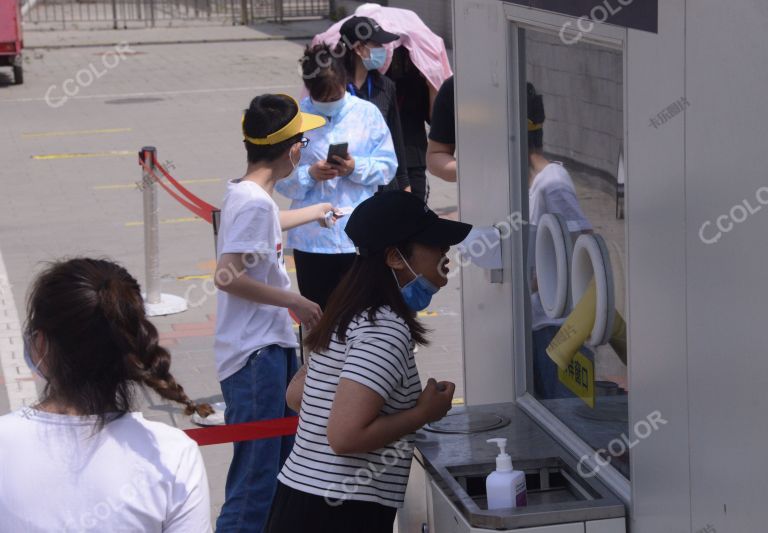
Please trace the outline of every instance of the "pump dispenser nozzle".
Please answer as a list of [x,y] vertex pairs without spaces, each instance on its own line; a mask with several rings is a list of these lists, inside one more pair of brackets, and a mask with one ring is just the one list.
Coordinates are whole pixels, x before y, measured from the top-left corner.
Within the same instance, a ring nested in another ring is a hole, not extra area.
[[494,443],[498,445],[500,452],[496,459],[496,470],[503,472],[512,471],[513,467],[510,455],[506,453],[507,438],[493,438],[486,441],[489,443]]

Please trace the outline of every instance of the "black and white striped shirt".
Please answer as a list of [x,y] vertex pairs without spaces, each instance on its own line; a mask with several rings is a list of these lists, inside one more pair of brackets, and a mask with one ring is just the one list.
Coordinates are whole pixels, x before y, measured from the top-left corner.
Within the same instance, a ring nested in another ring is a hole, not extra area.
[[327,431],[328,419],[340,378],[346,378],[367,386],[386,400],[380,415],[386,415],[409,409],[415,406],[421,390],[421,386],[413,355],[410,332],[405,322],[388,307],[383,307],[375,314],[373,322],[367,320],[367,312],[355,318],[348,327],[346,343],[340,343],[334,333],[328,351],[321,353],[312,353],[309,360],[299,418],[299,425],[294,446],[278,477],[283,484],[304,492],[325,497],[329,505],[338,505],[340,500],[356,500],[369,501],[392,507],[402,507],[413,451],[414,435],[410,434],[383,448],[368,453],[336,455],[328,444]]

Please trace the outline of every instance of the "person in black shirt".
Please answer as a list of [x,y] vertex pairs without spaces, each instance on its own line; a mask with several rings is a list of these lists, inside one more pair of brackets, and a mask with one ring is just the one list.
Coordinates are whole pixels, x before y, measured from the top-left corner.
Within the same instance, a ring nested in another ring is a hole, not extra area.
[[427,150],[427,167],[430,173],[450,182],[455,182],[457,178],[457,169],[455,155],[456,138],[455,133],[454,90],[454,79],[452,75],[443,84],[438,93],[433,106],[432,119]]
[[384,188],[389,189],[411,191],[406,168],[406,151],[397,100],[395,83],[377,70],[386,64],[387,53],[383,45],[399,39],[398,35],[384,31],[375,20],[365,17],[354,16],[347,20],[340,29],[341,38],[340,45],[344,47],[344,62],[349,78],[348,91],[352,94],[375,104],[383,115],[391,132],[398,162],[398,168],[394,180]]
[[427,134],[425,124],[431,121],[431,108],[437,91],[432,87],[411,60],[409,52],[405,46],[399,46],[394,52],[392,63],[387,73],[388,77],[395,81],[397,92],[397,101],[400,114],[405,146],[407,173],[412,193],[427,203],[429,192],[429,186],[426,174],[426,165]]

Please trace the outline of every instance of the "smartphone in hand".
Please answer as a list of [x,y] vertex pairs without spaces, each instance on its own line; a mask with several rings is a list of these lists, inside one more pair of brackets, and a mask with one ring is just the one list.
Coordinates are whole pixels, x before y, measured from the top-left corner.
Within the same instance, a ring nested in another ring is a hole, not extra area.
[[348,155],[348,143],[344,143],[332,144],[329,147],[328,153],[326,161],[331,164],[336,164],[336,160],[334,156],[337,156],[343,159],[346,159]]

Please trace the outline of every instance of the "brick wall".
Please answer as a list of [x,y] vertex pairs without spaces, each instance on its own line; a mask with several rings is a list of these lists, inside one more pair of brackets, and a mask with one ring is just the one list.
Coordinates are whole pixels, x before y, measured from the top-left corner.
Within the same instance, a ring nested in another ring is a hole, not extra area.
[[585,43],[566,45],[557,36],[528,31],[526,38],[527,70],[529,79],[543,96],[546,118],[544,129],[544,148],[546,152],[558,155],[606,172],[615,176],[622,134],[623,103],[622,99],[623,89],[622,56],[620,52]]

